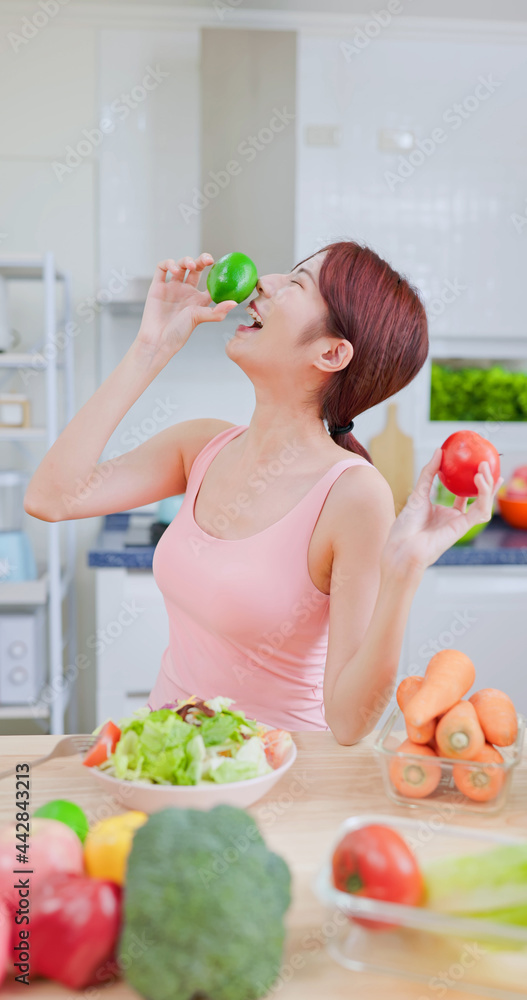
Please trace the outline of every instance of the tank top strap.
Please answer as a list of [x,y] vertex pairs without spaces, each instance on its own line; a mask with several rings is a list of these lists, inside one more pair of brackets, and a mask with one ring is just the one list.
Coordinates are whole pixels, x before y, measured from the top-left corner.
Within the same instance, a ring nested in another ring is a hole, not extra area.
[[299,533],[305,540],[310,538],[331,488],[345,470],[360,465],[373,466],[366,458],[354,453],[349,453],[349,458],[344,459],[332,466],[311,489],[300,502],[297,509],[297,525],[301,521],[303,528]]
[[205,474],[213,459],[226,444],[247,429],[247,425],[237,425],[221,432],[212,438],[202,449],[195,458],[191,468],[187,483],[186,494],[195,497],[198,491]]

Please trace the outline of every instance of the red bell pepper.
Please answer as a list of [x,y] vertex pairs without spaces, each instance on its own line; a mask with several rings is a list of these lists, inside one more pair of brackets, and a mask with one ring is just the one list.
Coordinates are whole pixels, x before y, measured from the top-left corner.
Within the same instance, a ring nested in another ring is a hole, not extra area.
[[76,875],[58,873],[50,876],[33,894],[31,910],[30,937],[30,976],[39,975],[56,981],[71,989],[80,990],[95,983],[100,984],[105,980],[103,966],[113,957],[120,929],[121,917],[121,889],[113,882]]

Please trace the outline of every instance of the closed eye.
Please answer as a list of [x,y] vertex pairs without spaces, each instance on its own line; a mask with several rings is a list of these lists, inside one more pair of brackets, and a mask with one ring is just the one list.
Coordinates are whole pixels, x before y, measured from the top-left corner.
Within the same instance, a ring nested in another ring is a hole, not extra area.
[[301,283],[302,282],[296,281],[294,278],[293,280],[292,278],[291,283],[295,283],[299,285],[301,287],[303,287]]

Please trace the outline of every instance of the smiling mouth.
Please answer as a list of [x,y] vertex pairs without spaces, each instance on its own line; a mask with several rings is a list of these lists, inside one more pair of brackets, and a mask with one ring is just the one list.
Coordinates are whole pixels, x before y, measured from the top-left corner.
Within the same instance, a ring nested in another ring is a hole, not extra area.
[[238,325],[237,330],[246,331],[254,330],[262,328],[263,324],[263,320],[255,306],[251,303],[244,309],[254,321],[251,326],[240,324]]

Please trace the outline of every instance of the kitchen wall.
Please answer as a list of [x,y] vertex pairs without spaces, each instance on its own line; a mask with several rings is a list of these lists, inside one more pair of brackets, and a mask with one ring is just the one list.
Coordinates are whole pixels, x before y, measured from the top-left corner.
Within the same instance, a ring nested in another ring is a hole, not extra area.
[[[0,137],[0,253],[41,253],[53,248],[59,265],[72,271],[75,307],[95,293],[97,268],[97,162],[88,156],[59,181],[52,162],[63,160],[68,145],[79,141],[83,127],[91,127],[97,122],[98,35],[94,27],[56,26],[39,32],[15,51],[8,40],[8,32],[19,33],[23,10],[0,10],[0,93]],[[29,349],[43,337],[42,286],[25,282],[9,285],[10,321],[23,337],[20,349]],[[76,573],[81,645],[94,629],[93,577],[85,568],[85,551],[93,538],[96,522],[78,521],[79,548]],[[94,390],[96,326],[77,315],[79,332],[75,342],[77,402],[79,406]],[[27,386],[16,372],[2,379],[2,391],[30,392],[33,405],[33,422],[37,425],[44,423],[44,374],[37,374]],[[1,467],[35,468],[44,453],[44,444],[35,440],[19,450],[4,441],[0,446]],[[26,514],[23,521],[36,553],[37,562],[45,561],[47,540],[46,526]],[[82,723],[87,725],[91,710],[89,684],[82,676],[80,685]],[[1,732],[10,731],[17,725],[2,721]],[[30,724],[24,720],[22,731],[28,731]]]
[[[417,38],[394,17],[389,25],[360,35],[356,30],[301,31],[298,53],[298,176],[296,226],[296,254],[299,258],[330,239],[352,237],[371,245],[419,288],[428,307],[432,353],[439,337],[451,339],[454,355],[462,337],[481,344],[481,356],[498,342],[517,339],[525,357],[526,342],[524,298],[525,238],[513,223],[513,215],[524,210],[526,197],[527,133],[519,126],[520,106],[527,89],[527,34],[510,33],[506,41],[494,32],[458,37],[455,25],[445,25],[439,38],[421,31]],[[398,395],[402,428],[415,436],[418,464],[423,464],[443,438],[441,425],[424,430],[422,409],[416,405],[416,383]],[[365,442],[384,425],[384,407],[378,407],[356,420],[357,435]],[[334,144],[311,144],[310,135],[314,126],[324,126]],[[518,451],[503,447],[506,472],[525,452],[525,441]],[[414,138],[414,150],[392,148],[397,133]],[[428,369],[416,380],[419,397],[429,376]]]
[[[209,250],[216,257],[237,247],[255,258],[261,273],[292,267],[294,244],[295,132],[287,116],[295,113],[296,61],[296,34],[291,32],[224,30],[128,31],[125,57],[121,53],[123,32],[101,31],[101,109],[108,109],[114,95],[131,88],[149,62],[157,62],[169,76],[144,105],[134,127],[122,127],[110,136],[100,160],[100,252],[102,285],[124,265],[130,275],[150,276],[159,258]],[[222,326],[202,324],[187,345],[146,390],[111,437],[103,455],[129,450],[142,438],[160,399],[165,403],[163,422],[156,430],[170,422],[210,415],[240,423],[249,421],[254,402],[252,386],[225,354],[225,343],[240,320],[240,308]],[[114,308],[101,311],[100,377],[105,378],[124,354],[137,330],[140,314]],[[230,179],[224,188],[216,185],[210,171],[224,183],[223,173]],[[285,123],[275,117],[274,107],[286,112]],[[260,130],[265,128],[264,143],[257,141]],[[256,133],[257,147],[247,140]],[[236,174],[226,174],[234,161]],[[132,281],[123,294],[133,293]]]
[[[225,186],[205,204],[202,213],[202,244],[215,258],[234,249],[240,249],[255,260],[260,274],[289,271],[294,264],[294,218],[295,196],[296,32],[282,31],[217,30],[209,28],[202,31],[202,116],[201,120],[202,138],[201,193],[211,190],[207,186],[220,171],[227,175],[221,181]],[[228,164],[235,171],[232,176],[227,173]]]

